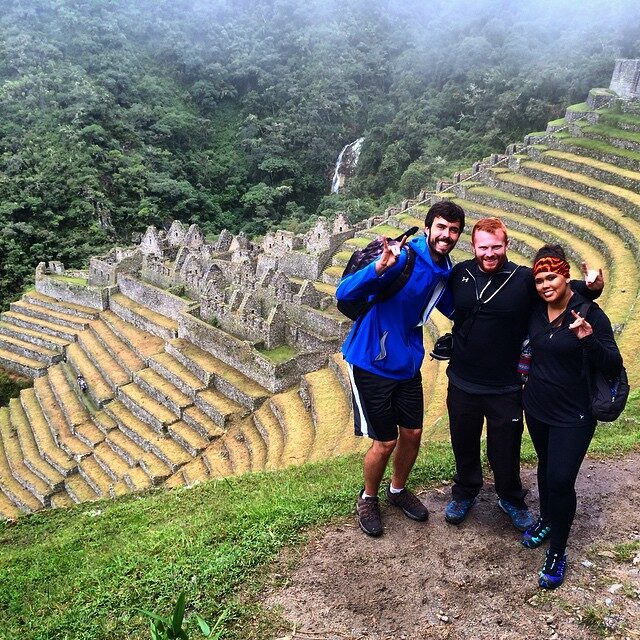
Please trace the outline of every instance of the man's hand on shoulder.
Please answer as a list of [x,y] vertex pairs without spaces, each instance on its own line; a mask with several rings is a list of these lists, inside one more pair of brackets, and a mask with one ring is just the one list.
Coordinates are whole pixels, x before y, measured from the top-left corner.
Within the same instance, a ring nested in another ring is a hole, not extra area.
[[587,265],[587,263],[583,261],[581,264],[581,269],[584,276],[584,281],[588,289],[595,291],[602,291],[604,287],[604,278],[602,268],[595,270],[590,270]]

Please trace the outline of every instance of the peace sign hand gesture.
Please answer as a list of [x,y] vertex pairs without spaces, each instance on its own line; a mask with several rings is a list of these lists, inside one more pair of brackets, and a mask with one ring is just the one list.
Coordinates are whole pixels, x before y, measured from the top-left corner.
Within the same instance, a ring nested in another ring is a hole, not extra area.
[[383,251],[375,264],[375,268],[377,275],[381,275],[383,273],[389,268],[395,265],[397,262],[403,247],[407,239],[405,235],[399,243],[393,242],[390,244],[387,238],[383,238]]
[[572,330],[578,339],[582,339],[592,334],[593,332],[592,326],[588,323],[586,319],[581,316],[579,312],[577,313],[573,310],[570,311],[575,320],[569,325],[569,329]]

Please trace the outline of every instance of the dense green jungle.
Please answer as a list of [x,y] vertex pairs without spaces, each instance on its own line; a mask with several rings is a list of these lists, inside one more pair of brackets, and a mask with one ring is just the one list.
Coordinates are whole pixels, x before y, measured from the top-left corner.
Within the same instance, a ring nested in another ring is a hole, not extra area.
[[[636,57],[640,51],[640,4],[630,1],[584,0],[579,7],[572,1],[368,0],[4,0],[0,1],[0,308],[5,308],[28,284],[38,261],[58,259],[75,268],[115,243],[128,243],[133,233],[175,218],[200,225],[209,236],[225,228],[255,235],[274,227],[301,230],[317,215],[345,209],[352,218],[364,217],[434,184],[435,178],[462,167],[562,115],[565,106],[583,100],[589,88],[608,85],[615,57]],[[333,166],[342,147],[363,135],[365,140],[356,174],[341,193],[329,195]]]

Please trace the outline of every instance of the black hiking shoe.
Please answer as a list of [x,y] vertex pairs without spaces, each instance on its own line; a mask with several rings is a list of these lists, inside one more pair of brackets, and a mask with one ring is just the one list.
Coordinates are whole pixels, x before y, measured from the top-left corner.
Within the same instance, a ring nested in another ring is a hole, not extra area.
[[544,522],[540,517],[533,527],[526,530],[523,534],[522,544],[527,548],[532,549],[536,548],[543,544],[544,541],[548,539],[551,533],[551,529],[548,523]]
[[503,499],[499,499],[498,502],[499,507],[509,516],[513,524],[520,532],[524,532],[528,529],[534,526],[534,521],[530,512],[526,506],[520,508],[508,501]]
[[400,508],[407,517],[417,521],[426,521],[429,515],[427,508],[417,497],[417,496],[405,488],[399,493],[391,493],[389,484],[386,493],[386,498],[389,503]]
[[377,496],[363,498],[362,495],[365,490],[361,490],[357,502],[357,512],[359,525],[363,532],[372,537],[378,537],[382,535],[383,529],[379,505],[379,500]]

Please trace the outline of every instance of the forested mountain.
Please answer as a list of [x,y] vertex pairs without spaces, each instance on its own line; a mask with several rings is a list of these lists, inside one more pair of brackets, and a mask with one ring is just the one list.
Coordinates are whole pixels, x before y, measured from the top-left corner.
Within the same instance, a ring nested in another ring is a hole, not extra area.
[[[197,223],[210,235],[225,227],[258,235],[271,226],[298,227],[325,210],[347,209],[354,216],[367,214],[433,183],[434,178],[504,146],[560,115],[568,104],[582,100],[590,87],[608,85],[615,58],[640,56],[640,9],[637,2],[584,0],[578,9],[575,1],[355,0],[1,0],[0,11],[0,308],[20,292],[38,261],[57,258],[74,267],[114,242],[126,242],[133,231],[174,218]],[[356,176],[342,194],[328,196],[333,165],[342,146],[360,136],[366,137]]]

